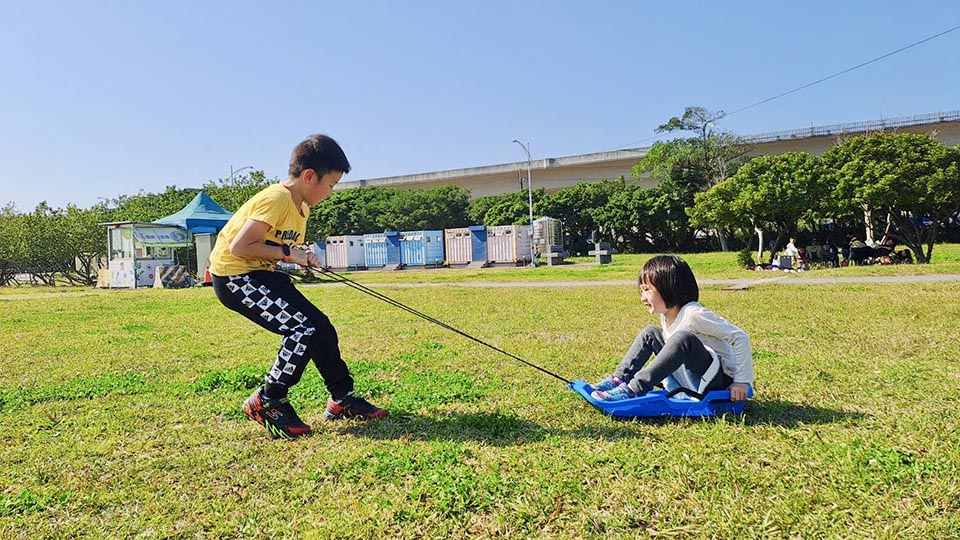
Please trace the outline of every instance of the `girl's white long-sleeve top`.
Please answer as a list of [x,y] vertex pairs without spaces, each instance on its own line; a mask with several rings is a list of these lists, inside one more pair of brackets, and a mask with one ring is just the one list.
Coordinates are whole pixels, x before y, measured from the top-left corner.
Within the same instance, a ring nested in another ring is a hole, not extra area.
[[737,383],[754,383],[751,342],[746,332],[703,306],[698,302],[690,302],[682,306],[672,325],[667,325],[663,313],[660,318],[664,339],[669,340],[671,336],[680,331],[688,331],[696,335],[711,354],[719,359],[723,371]]

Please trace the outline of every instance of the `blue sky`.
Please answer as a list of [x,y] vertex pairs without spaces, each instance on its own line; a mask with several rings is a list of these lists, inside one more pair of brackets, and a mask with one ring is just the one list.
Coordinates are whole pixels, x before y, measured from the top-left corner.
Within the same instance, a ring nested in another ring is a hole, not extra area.
[[[290,148],[311,133],[327,133],[341,142],[354,168],[345,181],[523,161],[523,150],[511,140],[529,141],[534,159],[651,145],[655,127],[689,106],[731,111],[825,77],[960,24],[960,3],[939,1],[671,2],[622,1],[346,2],[170,1],[160,2],[3,2],[0,14],[0,206],[12,201],[20,211],[31,211],[42,199],[55,207],[90,206],[105,198],[163,191],[167,186],[196,187],[250,164],[273,178],[284,178]],[[719,127],[743,135],[796,128],[960,109],[960,32],[956,31],[842,76],[726,118]]]

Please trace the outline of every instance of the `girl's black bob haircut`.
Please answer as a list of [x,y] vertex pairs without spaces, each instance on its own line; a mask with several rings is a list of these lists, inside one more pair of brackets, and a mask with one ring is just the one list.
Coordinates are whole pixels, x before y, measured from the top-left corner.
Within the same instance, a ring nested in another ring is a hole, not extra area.
[[681,307],[687,303],[699,300],[699,290],[697,282],[689,265],[681,257],[674,255],[655,256],[646,262],[639,274],[638,285],[646,283],[656,288],[668,308]]

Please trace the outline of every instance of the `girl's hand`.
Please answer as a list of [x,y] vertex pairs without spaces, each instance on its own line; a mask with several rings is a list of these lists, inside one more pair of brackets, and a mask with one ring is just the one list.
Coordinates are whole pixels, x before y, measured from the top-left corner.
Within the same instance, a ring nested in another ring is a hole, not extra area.
[[744,383],[732,383],[728,388],[730,392],[731,398],[732,401],[737,402],[743,401],[747,398],[748,390],[748,385]]

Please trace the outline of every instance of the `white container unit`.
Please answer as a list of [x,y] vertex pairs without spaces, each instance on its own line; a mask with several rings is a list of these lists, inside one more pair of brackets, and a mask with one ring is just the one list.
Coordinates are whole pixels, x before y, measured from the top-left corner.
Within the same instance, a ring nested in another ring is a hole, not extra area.
[[445,257],[448,265],[462,265],[468,264],[473,261],[472,239],[471,230],[467,227],[444,230]]
[[362,235],[344,235],[340,236],[333,236],[325,238],[327,266],[331,268],[365,268],[365,255]]
[[487,260],[492,263],[508,263],[517,264],[523,262],[530,262],[531,257],[530,248],[529,226],[520,225],[487,226]]

